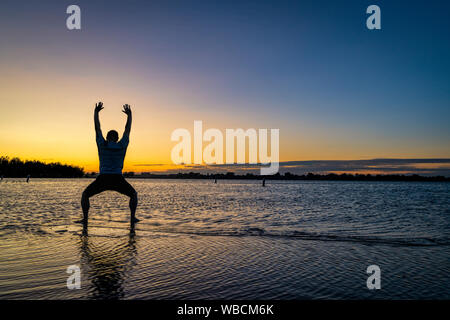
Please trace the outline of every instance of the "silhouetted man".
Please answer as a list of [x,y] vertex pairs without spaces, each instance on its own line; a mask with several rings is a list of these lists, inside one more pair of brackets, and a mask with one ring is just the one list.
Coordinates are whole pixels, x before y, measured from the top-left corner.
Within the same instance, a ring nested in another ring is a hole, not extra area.
[[140,221],[134,217],[137,205],[137,193],[133,187],[126,181],[122,174],[123,164],[129,140],[129,136],[131,128],[132,114],[130,106],[125,104],[122,111],[127,115],[127,120],[124,132],[120,142],[117,131],[113,130],[108,132],[105,141],[100,126],[99,117],[99,113],[103,108],[103,103],[99,102],[95,107],[94,116],[95,127],[100,166],[100,173],[96,180],[89,185],[84,191],[82,195],[81,204],[83,212],[83,224],[87,225],[88,220],[89,202],[89,197],[107,190],[113,190],[128,196],[130,198],[129,205],[131,213],[130,223],[134,223]]

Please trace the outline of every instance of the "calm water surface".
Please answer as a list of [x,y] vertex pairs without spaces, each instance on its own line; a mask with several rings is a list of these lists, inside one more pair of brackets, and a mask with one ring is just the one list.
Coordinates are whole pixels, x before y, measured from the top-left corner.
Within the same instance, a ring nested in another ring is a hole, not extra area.
[[[257,181],[220,181],[216,184],[206,180],[129,180],[139,193],[138,216],[141,220],[130,233],[127,197],[113,192],[106,192],[91,198],[90,224],[86,234],[75,221],[81,218],[79,199],[84,188],[90,183],[91,179],[32,179],[28,184],[22,179],[4,179],[0,184],[0,299],[296,299],[450,299],[450,183],[370,182],[268,182],[264,189]],[[382,271],[382,290],[368,290],[366,268],[372,264],[379,265]],[[69,291],[66,286],[68,265],[79,265],[82,273],[82,289]]]

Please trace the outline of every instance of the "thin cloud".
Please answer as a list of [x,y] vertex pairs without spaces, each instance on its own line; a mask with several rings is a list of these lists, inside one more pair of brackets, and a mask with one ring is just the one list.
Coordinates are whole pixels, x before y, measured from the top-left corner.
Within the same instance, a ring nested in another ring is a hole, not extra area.
[[[279,163],[280,173],[283,174],[287,172],[294,174],[306,174],[310,172],[319,174],[336,173],[366,173],[377,174],[406,174],[435,175],[450,176],[450,159],[441,158],[431,159],[423,159],[419,158],[407,159],[383,159],[360,160],[320,160],[298,161],[287,161]],[[201,165],[193,164],[175,168],[168,168],[165,170],[159,170],[158,172],[172,173],[183,172],[217,173],[233,171],[237,174],[242,174],[251,173],[258,174],[261,167],[266,166],[261,164],[223,164]],[[171,166],[166,164],[165,166]],[[155,166],[155,164],[150,165]]]

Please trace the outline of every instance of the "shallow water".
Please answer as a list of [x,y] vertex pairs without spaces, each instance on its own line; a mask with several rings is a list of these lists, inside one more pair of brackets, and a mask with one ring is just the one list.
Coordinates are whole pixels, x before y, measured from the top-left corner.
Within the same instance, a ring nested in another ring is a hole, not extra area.
[[[450,299],[450,183],[370,182],[267,182],[265,189],[256,181],[219,181],[217,185],[207,180],[129,180],[139,193],[138,217],[142,220],[130,234],[127,198],[114,192],[106,192],[91,198],[90,223],[86,233],[75,221],[81,218],[79,197],[91,179],[32,179],[28,184],[22,179],[4,179],[0,184],[0,298],[25,299],[279,299]],[[368,290],[366,267],[373,264],[380,266],[382,274],[382,290]],[[68,265],[80,265],[82,277],[81,290],[69,290],[66,286]]]

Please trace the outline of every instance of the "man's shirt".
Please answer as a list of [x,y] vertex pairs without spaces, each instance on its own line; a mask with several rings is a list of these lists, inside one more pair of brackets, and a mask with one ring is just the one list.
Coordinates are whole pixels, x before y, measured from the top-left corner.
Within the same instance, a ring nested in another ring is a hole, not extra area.
[[117,142],[107,142],[103,137],[101,132],[96,134],[96,139],[98,150],[100,165],[100,174],[122,174],[123,164],[126,152],[129,142],[129,136],[124,134],[121,140]]

